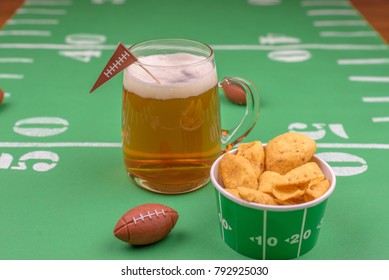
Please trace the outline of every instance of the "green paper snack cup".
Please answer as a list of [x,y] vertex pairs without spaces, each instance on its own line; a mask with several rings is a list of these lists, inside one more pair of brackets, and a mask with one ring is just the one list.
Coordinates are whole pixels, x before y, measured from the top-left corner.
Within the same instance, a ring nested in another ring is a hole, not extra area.
[[[312,160],[318,164],[326,178],[330,181],[330,187],[324,195],[312,201],[300,204],[292,205],[268,205],[255,203],[246,201],[234,196],[224,189],[222,181],[219,175],[219,165],[220,161],[223,156],[221,156],[214,163],[211,169],[211,179],[216,191],[216,199],[222,239],[230,247],[241,254],[256,259],[291,259],[296,258],[308,252],[314,247],[318,240],[320,230],[323,224],[325,210],[328,198],[334,190],[336,182],[336,178],[334,172],[328,164],[317,156],[313,156]],[[230,152],[235,154],[236,150]]]

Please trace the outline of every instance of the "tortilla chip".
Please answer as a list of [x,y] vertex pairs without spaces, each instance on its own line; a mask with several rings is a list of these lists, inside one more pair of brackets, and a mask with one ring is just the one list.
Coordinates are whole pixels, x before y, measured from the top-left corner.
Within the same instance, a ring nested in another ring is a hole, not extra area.
[[309,199],[312,200],[320,197],[326,193],[330,187],[330,183],[328,179],[325,179],[315,183],[314,184],[310,184],[306,190],[306,194],[307,198],[305,199]]
[[313,162],[309,162],[301,166],[295,168],[283,176],[287,181],[289,185],[304,185],[309,183],[314,180],[316,181],[320,181],[324,179],[325,177],[317,163]]
[[248,188],[257,189],[258,187],[257,177],[254,169],[250,163],[246,158],[228,153],[223,156],[220,162],[219,167],[219,171],[225,188],[232,189],[240,187],[244,187]]
[[272,193],[276,199],[278,199],[282,201],[286,201],[288,200],[297,198],[303,196],[305,192],[305,189],[302,189],[301,187],[294,185],[285,185],[281,186],[276,186],[272,189]]
[[260,191],[248,188],[240,187],[238,189],[240,197],[249,202],[253,202],[258,203],[269,205],[277,205],[277,203],[273,197],[268,194],[261,192]]
[[303,134],[292,132],[287,132],[276,137],[269,141],[269,142],[265,149],[265,170],[277,172],[283,175],[295,168],[306,163],[311,159],[314,154],[316,150],[316,142],[307,136]]
[[232,188],[228,188],[225,190],[231,194],[236,197],[241,198],[239,195],[239,192],[237,188],[231,189]]
[[283,176],[278,173],[270,171],[266,171],[260,176],[259,181],[259,185],[258,190],[265,193],[271,194],[272,190],[275,185],[285,184],[287,183],[283,177]]
[[261,142],[259,141],[255,141],[248,143],[240,144],[238,147],[237,155],[243,156],[244,157],[249,160],[249,161],[252,165],[253,166],[258,177],[264,172],[265,166],[265,154],[263,146]]

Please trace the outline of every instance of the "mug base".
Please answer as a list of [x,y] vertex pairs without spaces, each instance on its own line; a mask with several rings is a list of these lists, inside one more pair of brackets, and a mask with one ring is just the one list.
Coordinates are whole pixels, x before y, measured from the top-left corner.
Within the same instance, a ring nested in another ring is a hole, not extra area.
[[129,176],[134,183],[138,186],[142,188],[155,193],[166,194],[181,194],[191,192],[199,189],[206,185],[210,181],[210,177],[193,182],[178,184],[162,184],[148,181],[144,179],[137,177],[130,173]]

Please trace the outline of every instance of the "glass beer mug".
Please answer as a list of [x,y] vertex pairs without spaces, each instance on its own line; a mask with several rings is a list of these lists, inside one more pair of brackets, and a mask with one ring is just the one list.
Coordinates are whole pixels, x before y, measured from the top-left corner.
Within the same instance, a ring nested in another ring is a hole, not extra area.
[[[130,50],[139,60],[125,69],[123,81],[122,128],[123,153],[126,169],[129,175],[137,185],[154,192],[169,194],[175,194],[189,192],[204,186],[209,180],[210,167],[217,157],[244,138],[256,123],[259,113],[259,97],[253,86],[248,82],[238,78],[226,78],[218,82],[213,50],[209,46],[199,42],[183,39],[157,39],[143,42],[132,46]],[[230,130],[220,130],[220,109],[218,89],[234,86],[246,93],[246,113],[238,125]]]

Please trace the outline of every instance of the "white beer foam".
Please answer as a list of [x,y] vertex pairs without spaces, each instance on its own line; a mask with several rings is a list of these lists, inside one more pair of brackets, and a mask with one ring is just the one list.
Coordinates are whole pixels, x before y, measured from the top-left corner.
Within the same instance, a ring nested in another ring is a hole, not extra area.
[[[138,58],[145,66],[161,83],[159,84],[143,69],[136,63],[131,65],[125,69],[123,81],[124,88],[128,91],[133,92],[144,98],[164,99],[181,98],[185,98],[198,95],[214,87],[217,83],[217,78],[216,69],[212,61],[200,62],[205,59],[204,57],[185,53],[153,55]],[[162,66],[170,66],[168,67],[158,67],[158,65]],[[157,65],[156,67],[146,65]]]

